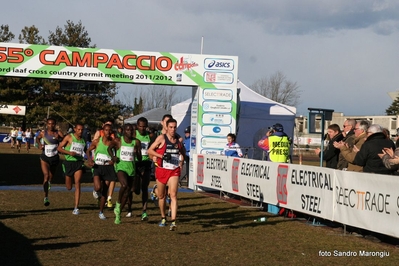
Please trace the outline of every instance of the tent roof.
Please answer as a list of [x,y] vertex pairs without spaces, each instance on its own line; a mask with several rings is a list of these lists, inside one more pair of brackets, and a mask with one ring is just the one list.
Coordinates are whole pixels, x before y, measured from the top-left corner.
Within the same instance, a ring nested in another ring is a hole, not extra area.
[[156,108],[150,110],[134,116],[124,120],[125,125],[127,123],[135,124],[140,117],[145,117],[148,121],[149,124],[160,124],[163,116],[169,112],[163,108]]
[[291,106],[285,105],[274,101],[266,97],[259,94],[248,87],[243,83],[240,81],[238,81],[237,87],[241,89],[239,96],[240,96],[240,101],[243,102],[270,104],[270,114],[273,115],[294,115],[295,117],[296,112],[296,108]]

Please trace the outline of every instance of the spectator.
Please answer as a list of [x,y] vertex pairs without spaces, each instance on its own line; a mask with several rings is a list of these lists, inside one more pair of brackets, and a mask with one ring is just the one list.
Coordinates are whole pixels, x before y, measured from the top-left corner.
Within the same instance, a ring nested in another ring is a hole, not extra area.
[[342,155],[347,162],[348,162],[347,171],[363,172],[363,168],[362,166],[354,165],[353,162],[357,152],[353,151],[353,146],[357,146],[355,147],[359,150],[365,141],[367,136],[367,131],[369,126],[369,122],[365,120],[362,120],[357,123],[354,129],[354,135],[355,137],[354,142],[352,147],[347,143],[343,141],[338,142],[334,142],[334,147],[340,149],[340,156]]
[[[343,137],[344,137],[342,141],[347,144],[348,148],[352,148],[354,144],[355,136],[354,128],[356,127],[356,120],[352,119],[347,119],[344,123],[342,133]],[[340,153],[339,156],[338,160],[337,169],[342,170],[347,168],[348,166],[348,162],[344,157],[342,153]]]
[[[329,140],[328,144],[323,153],[323,158],[326,162],[326,167],[328,168],[337,169],[338,161],[340,150],[334,147],[334,142],[338,142],[342,140],[343,138],[340,128],[337,124],[333,124],[328,127],[327,133],[330,140]],[[315,149],[315,151],[316,155],[320,157],[321,155],[321,150],[322,149],[319,148]]]
[[222,150],[222,155],[224,155],[232,157],[243,157],[243,154],[238,143],[234,142],[236,141],[236,135],[232,133],[229,133],[227,136],[227,142],[228,142],[224,148],[223,152]]
[[367,138],[359,151],[355,146],[354,151],[358,150],[353,163],[360,166],[363,166],[363,172],[371,173],[384,174],[393,174],[394,170],[386,168],[384,164],[379,155],[383,149],[388,148],[395,149],[395,145],[391,140],[387,139],[385,135],[381,126],[376,124],[372,124],[369,128],[367,132]]
[[399,148],[396,148],[394,152],[391,148],[385,148],[381,151],[383,152],[379,154],[379,156],[382,160],[384,164],[387,169],[395,170],[397,171],[393,173],[396,175],[399,175]]
[[188,182],[189,174],[189,170],[190,154],[191,136],[191,127],[189,126],[185,129],[184,133],[185,133],[183,141],[183,145],[184,145],[186,151],[185,162],[185,176],[181,179],[186,179],[187,183]]

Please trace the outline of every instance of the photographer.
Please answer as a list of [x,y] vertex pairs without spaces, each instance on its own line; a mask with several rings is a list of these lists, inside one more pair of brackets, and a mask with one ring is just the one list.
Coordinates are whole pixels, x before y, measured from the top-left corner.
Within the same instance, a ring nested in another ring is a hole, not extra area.
[[290,161],[290,147],[291,143],[290,139],[284,131],[284,127],[278,123],[269,128],[269,129],[265,136],[257,143],[259,147],[266,152],[266,160],[274,162],[286,163]]

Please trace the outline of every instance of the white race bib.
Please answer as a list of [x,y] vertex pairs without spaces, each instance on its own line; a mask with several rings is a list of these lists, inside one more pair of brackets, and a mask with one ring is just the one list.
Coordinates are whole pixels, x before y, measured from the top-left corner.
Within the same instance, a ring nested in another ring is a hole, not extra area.
[[100,165],[109,165],[109,161],[111,160],[111,157],[108,155],[103,154],[99,153],[96,156],[95,160],[95,164]]
[[163,160],[163,168],[171,170],[173,170],[179,167],[179,154],[171,154],[171,159],[168,161]]
[[141,142],[141,154],[144,155],[148,155],[148,149],[149,143],[147,142]]
[[70,149],[71,152],[75,152],[80,156],[84,156],[84,150],[85,144],[82,143],[72,142]]
[[52,157],[58,154],[57,148],[58,146],[58,144],[46,144],[44,150],[45,148],[44,152],[47,157]]
[[134,161],[134,147],[121,146],[120,155],[120,159],[123,161],[131,162]]

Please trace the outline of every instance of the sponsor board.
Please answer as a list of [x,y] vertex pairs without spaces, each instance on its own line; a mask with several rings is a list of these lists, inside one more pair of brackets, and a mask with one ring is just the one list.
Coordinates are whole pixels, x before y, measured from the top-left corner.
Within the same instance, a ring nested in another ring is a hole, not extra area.
[[202,135],[205,136],[219,136],[226,137],[231,131],[231,127],[229,126],[221,126],[209,125],[205,125],[201,127],[202,133]]
[[204,61],[204,68],[207,70],[215,70],[232,71],[234,68],[234,61],[230,59],[214,58],[206,58]]
[[208,72],[208,71],[204,73],[204,81],[208,83],[223,84],[232,84],[234,81],[234,76],[232,73],[224,72]]
[[232,111],[232,104],[229,102],[224,102],[208,101],[204,101],[202,105],[204,113],[205,112],[214,112],[227,113],[231,113]]
[[230,124],[232,120],[232,116],[229,114],[208,113],[207,113],[204,113],[202,119],[204,123],[209,124],[225,125],[229,125]]
[[203,92],[203,99],[206,100],[212,100],[225,101],[229,101],[233,99],[233,91],[228,89],[204,89]]

